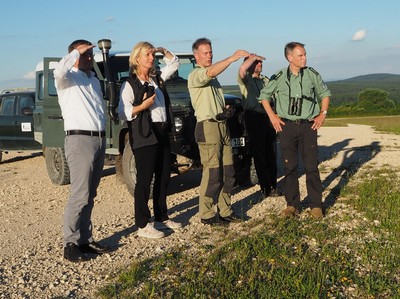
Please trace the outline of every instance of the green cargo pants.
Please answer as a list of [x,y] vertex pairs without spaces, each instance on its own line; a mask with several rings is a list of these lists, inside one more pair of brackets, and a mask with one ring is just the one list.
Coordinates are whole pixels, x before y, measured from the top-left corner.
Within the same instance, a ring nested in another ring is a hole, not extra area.
[[213,120],[208,120],[197,123],[195,131],[195,137],[199,147],[201,161],[203,169],[200,187],[199,204],[199,215],[201,219],[208,219],[215,216],[214,203],[214,198],[218,193],[217,210],[222,217],[226,217],[232,214],[231,201],[231,193],[235,182],[232,152],[230,136],[227,124],[224,122],[217,122]]

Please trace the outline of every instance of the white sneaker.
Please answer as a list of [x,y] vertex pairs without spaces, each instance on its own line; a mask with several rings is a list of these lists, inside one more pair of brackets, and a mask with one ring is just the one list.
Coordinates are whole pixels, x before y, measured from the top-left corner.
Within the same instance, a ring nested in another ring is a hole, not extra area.
[[148,223],[145,228],[139,228],[138,231],[137,235],[140,237],[156,239],[165,237],[165,233],[158,230],[154,227],[152,223]]
[[163,222],[159,222],[155,221],[154,223],[154,227],[159,230],[162,230],[173,229],[173,230],[182,228],[182,223],[176,222],[169,219]]

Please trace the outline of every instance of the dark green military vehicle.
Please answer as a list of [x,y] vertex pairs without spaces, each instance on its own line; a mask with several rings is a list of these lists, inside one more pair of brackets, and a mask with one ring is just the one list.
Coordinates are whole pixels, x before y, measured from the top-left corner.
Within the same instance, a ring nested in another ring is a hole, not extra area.
[[27,89],[26,90],[14,91],[9,92],[9,91],[0,94],[0,160],[1,162],[3,152],[14,151],[37,150],[41,150],[41,144],[34,140],[33,112],[35,104],[35,91]]
[[[110,40],[100,40],[98,44],[101,53],[95,53],[94,71],[102,84],[109,115],[106,126],[107,148],[106,153],[108,158],[116,163],[117,176],[122,177],[129,190],[133,195],[136,177],[135,161],[128,140],[128,130],[126,124],[119,119],[116,111],[119,99],[119,89],[122,83],[129,75],[129,52],[110,52],[111,44]],[[62,58],[43,58],[43,65],[38,66],[36,74],[36,103],[34,114],[35,139],[42,144],[49,177],[53,183],[61,185],[69,183],[69,171],[64,152],[64,136],[63,121],[55,87],[53,74],[54,64]],[[180,174],[191,168],[199,167],[199,151],[194,139],[194,130],[196,122],[187,87],[187,77],[195,65],[193,54],[189,53],[176,53],[180,60],[180,66],[176,73],[165,83],[171,99],[176,130],[174,138],[171,133],[171,150],[172,160],[171,171]],[[239,97],[226,95],[227,103],[237,106],[236,114],[230,121],[232,125],[231,132],[237,175],[243,181],[250,179],[249,175],[244,175],[242,170],[245,159],[248,155],[247,146],[247,137],[245,133],[241,101]],[[161,67],[165,63],[161,56],[157,56],[155,62],[156,66]],[[256,180],[253,175],[252,181]]]

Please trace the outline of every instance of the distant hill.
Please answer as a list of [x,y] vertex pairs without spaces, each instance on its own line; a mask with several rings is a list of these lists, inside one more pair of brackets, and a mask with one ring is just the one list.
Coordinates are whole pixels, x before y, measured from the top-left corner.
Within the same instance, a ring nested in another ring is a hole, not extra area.
[[343,80],[331,81],[327,83],[343,83],[362,82],[376,82],[374,81],[382,82],[395,83],[399,83],[400,81],[400,75],[394,74],[382,73],[379,73],[375,74],[370,74],[358,76]]
[[[332,94],[331,101],[331,105],[338,106],[347,103],[353,103],[357,101],[358,93],[363,90],[369,88],[386,90],[390,94],[390,98],[400,105],[400,75],[394,74],[378,73],[376,74],[371,74],[358,76],[343,80],[331,81],[326,82]],[[235,94],[240,96],[240,91],[238,85],[227,85],[223,87],[225,93]]]
[[353,77],[348,79],[342,80],[332,81],[326,82],[328,86],[332,93],[332,104],[336,106],[345,103],[351,103],[357,101],[357,97],[359,92],[363,90],[368,88],[372,88],[386,90],[390,95],[391,99],[395,101],[396,103],[400,103],[400,75],[394,74],[378,73],[376,74],[371,74]]

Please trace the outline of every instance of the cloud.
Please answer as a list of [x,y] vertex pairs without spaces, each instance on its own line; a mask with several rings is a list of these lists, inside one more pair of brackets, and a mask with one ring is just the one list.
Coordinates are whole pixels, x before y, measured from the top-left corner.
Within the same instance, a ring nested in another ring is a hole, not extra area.
[[22,77],[25,79],[35,79],[36,75],[35,71],[30,71],[32,72],[27,73]]
[[110,16],[108,17],[106,17],[105,21],[108,22],[112,22],[116,19],[114,17]]
[[361,41],[365,39],[367,31],[364,29],[358,31],[353,35],[352,40],[353,41]]

